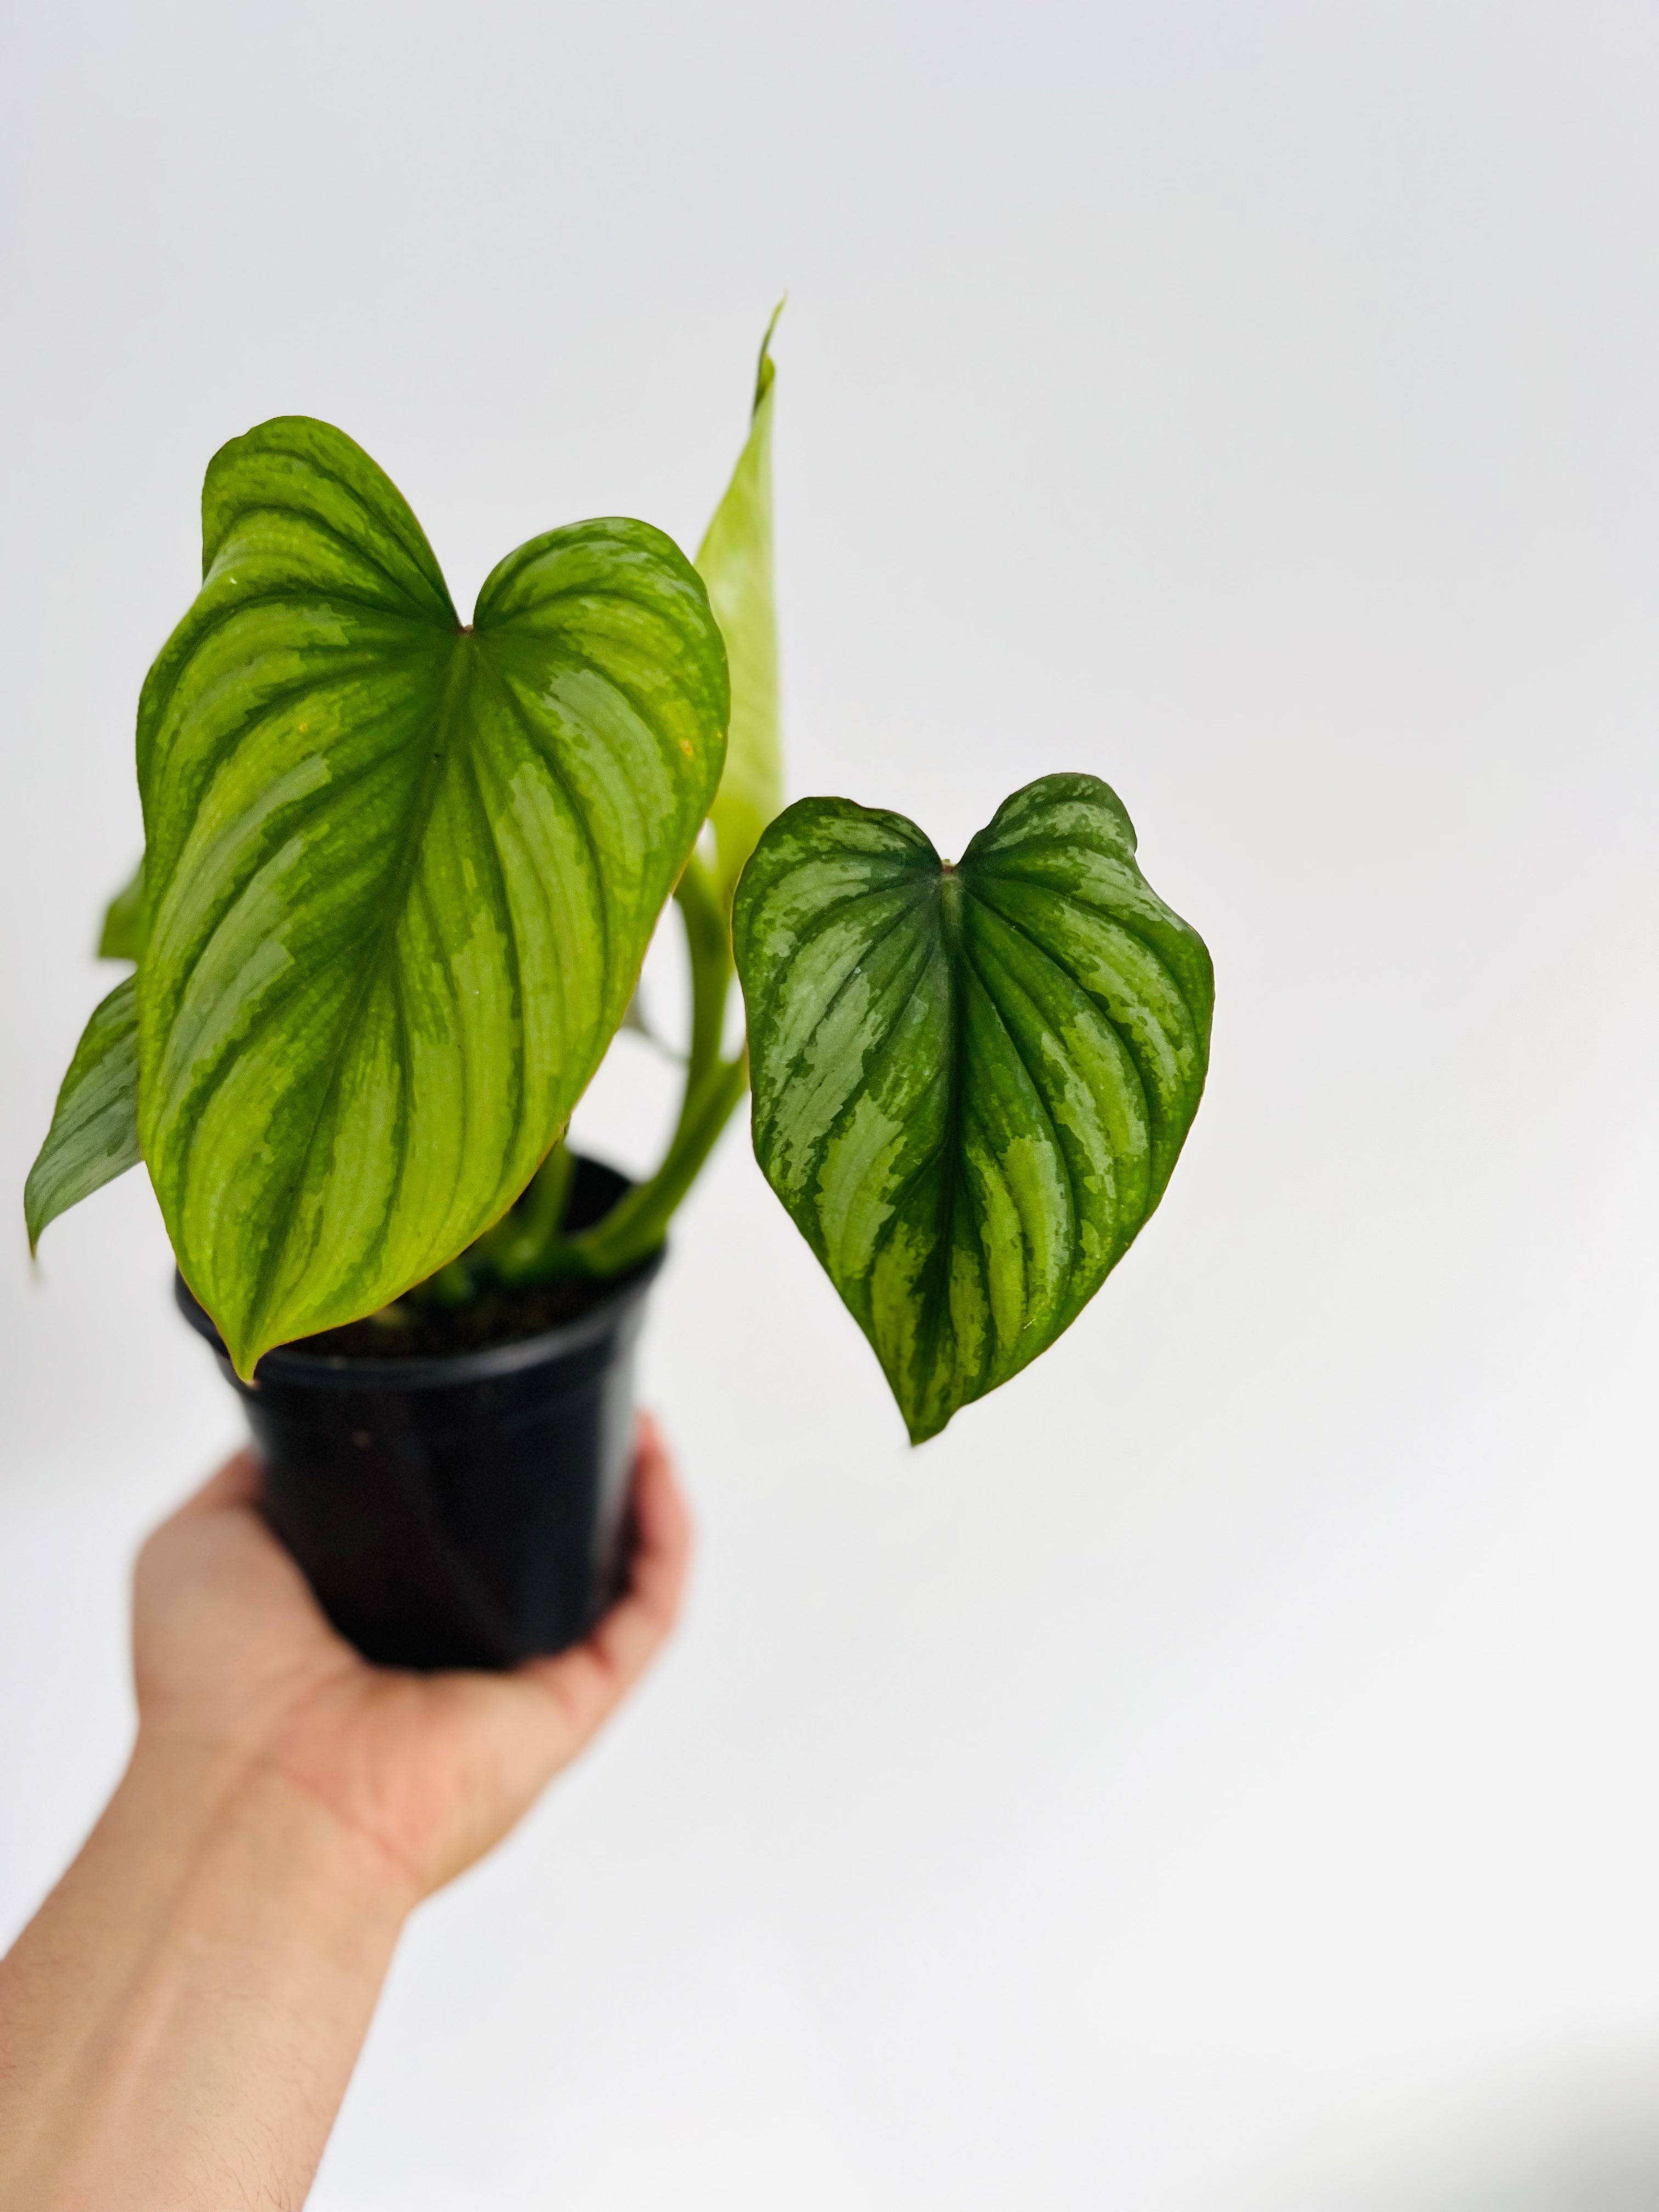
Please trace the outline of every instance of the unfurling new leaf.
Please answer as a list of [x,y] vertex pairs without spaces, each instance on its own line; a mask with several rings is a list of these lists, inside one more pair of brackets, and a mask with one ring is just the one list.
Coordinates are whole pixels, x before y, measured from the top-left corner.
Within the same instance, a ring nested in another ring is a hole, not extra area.
[[774,571],[771,455],[775,371],[769,347],[783,304],[778,303],[761,347],[750,434],[726,492],[708,528],[696,560],[726,642],[731,673],[732,710],[725,771],[708,817],[714,843],[714,872],[721,909],[728,908],[737,880],[757,839],[783,801]]
[[61,1213],[138,1162],[136,980],[129,975],[99,1005],[89,1019],[59,1091],[51,1128],[25,1183],[25,1214],[32,1253],[46,1226]]
[[915,1443],[937,1434],[958,1409],[1013,1376],[1067,1328],[1120,1258],[1160,1199],[1196,1110],[1205,1079],[1212,1000],[1212,963],[1200,938],[1152,892],[1136,866],[1133,828],[1113,792],[1096,777],[1057,774],[1012,796],[953,868],[908,820],[836,799],[804,799],[783,811],[762,837],[736,894],[734,945],[748,1012],[755,1149],[762,1168],[874,1347]]
[[556,1139],[628,1006],[648,938],[720,784],[728,705],[726,655],[702,581],[670,539],[640,521],[607,519],[551,532],[511,554],[488,578],[465,629],[415,515],[386,476],[348,437],[299,417],[274,420],[222,449],[204,484],[203,590],[153,668],[139,706],[138,763],[146,829],[144,957],[137,976],[142,1146],[182,1271],[246,1376],[264,1348],[371,1311],[445,1265],[505,1212]]

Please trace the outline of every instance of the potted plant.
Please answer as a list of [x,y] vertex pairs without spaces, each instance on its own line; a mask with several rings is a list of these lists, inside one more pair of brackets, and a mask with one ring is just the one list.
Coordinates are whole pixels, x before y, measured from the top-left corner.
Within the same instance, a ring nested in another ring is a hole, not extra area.
[[[25,1193],[28,1234],[142,1158],[178,1258],[178,1299],[240,1390],[266,1465],[265,1508],[336,1621],[373,1657],[409,1664],[502,1664],[580,1636],[613,1589],[623,1547],[632,1346],[669,1220],[751,1079],[756,1157],[874,1348],[915,1443],[1028,1364],[1075,1319],[1158,1202],[1195,1111],[1206,1070],[1212,974],[1203,941],[1146,884],[1124,808],[1092,775],[1049,775],[1012,795],[952,865],[908,820],[832,798],[781,804],[772,580],[769,328],[745,446],[695,563],[648,524],[611,518],[552,529],[500,562],[463,623],[415,514],[381,470],[337,429],[280,417],[224,446],[206,471],[202,588],[143,685],[136,744],[146,854],[106,915],[100,951],[134,965],[88,1020]],[[671,895],[684,921],[693,988],[681,1111],[661,1164],[636,1185],[565,1147],[568,1119],[632,1005],[646,945]],[[721,1050],[733,973],[746,1009],[746,1048]]]

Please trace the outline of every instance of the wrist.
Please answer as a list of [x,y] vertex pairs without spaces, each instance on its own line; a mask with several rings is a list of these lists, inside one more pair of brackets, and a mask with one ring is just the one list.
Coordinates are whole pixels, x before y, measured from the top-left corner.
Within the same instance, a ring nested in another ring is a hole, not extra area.
[[128,1770],[85,1850],[0,1974],[0,2197],[4,2202],[129,2206],[133,2173],[143,2170],[160,2191],[141,2200],[190,2208],[248,2200],[270,2177],[240,2170],[250,2142],[280,2145],[283,2203],[302,2199],[415,1893],[410,1877],[382,1847],[287,1775],[243,1747],[142,1728]]
[[131,1802],[183,1872],[222,1859],[234,1859],[244,1879],[304,1910],[343,1902],[372,1940],[393,1939],[422,1893],[414,1875],[382,1842],[257,1746],[141,1722],[129,1765],[109,1809],[116,1816]]

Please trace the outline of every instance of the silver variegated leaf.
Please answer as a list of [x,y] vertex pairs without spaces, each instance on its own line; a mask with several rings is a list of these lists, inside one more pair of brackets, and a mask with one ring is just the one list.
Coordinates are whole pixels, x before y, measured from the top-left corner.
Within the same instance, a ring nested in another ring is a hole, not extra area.
[[937,1434],[959,1408],[1007,1380],[1054,1340],[1091,1297],[1158,1203],[1196,1110],[1206,1076],[1212,1000],[1212,962],[1199,935],[1154,894],[1136,866],[1134,830],[1115,793],[1094,776],[1044,776],[1010,798],[952,867],[910,821],[836,799],[805,799],[785,810],[763,836],[739,884],[734,911],[735,951],[748,1011],[755,1150],[762,1168],[873,1346],[915,1443]]

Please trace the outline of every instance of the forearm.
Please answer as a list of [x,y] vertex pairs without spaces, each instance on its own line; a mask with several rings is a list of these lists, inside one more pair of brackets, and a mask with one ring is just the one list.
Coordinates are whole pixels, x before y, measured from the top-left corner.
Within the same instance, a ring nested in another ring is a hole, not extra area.
[[142,1738],[130,1769],[85,1850],[0,1968],[0,2200],[10,2212],[225,2212],[231,2206],[299,2207],[314,2173],[413,1893],[407,1877],[374,1844],[280,1775],[223,1752]]

